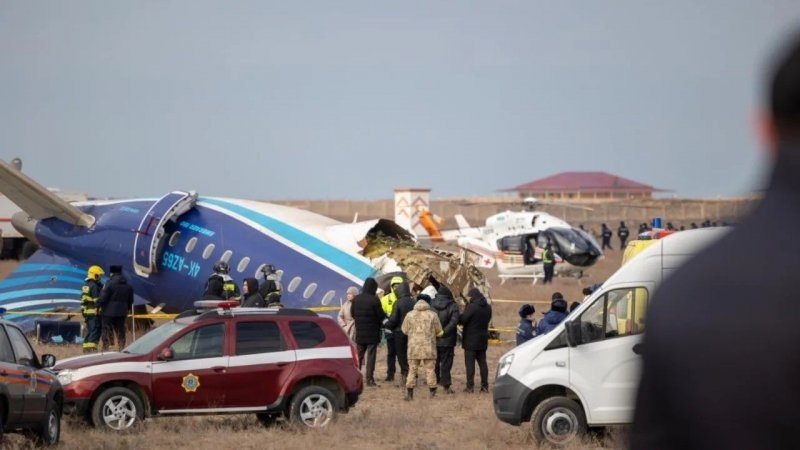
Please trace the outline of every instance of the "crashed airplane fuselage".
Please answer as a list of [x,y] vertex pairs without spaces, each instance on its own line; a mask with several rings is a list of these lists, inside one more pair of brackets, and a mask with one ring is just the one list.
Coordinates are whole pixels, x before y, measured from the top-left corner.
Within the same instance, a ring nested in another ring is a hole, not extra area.
[[[361,285],[366,277],[379,275],[382,270],[408,270],[413,278],[427,269],[442,282],[460,284],[465,269],[457,268],[452,258],[436,257],[428,250],[417,247],[409,233],[391,221],[381,219],[347,224],[305,210],[262,202],[214,197],[201,197],[190,191],[174,191],[160,198],[99,201],[68,204],[23,174],[2,162],[0,166],[0,190],[24,210],[13,218],[14,227],[41,248],[0,283],[0,306],[10,311],[8,316],[30,327],[36,316],[15,316],[14,312],[41,312],[61,309],[78,310],[81,286],[88,266],[99,265],[106,269],[111,265],[120,265],[127,280],[134,288],[137,303],[163,304],[165,313],[187,310],[202,295],[205,282],[217,261],[228,261],[231,277],[241,284],[244,278],[263,276],[262,266],[270,263],[278,268],[283,287],[282,303],[289,307],[315,307],[340,305],[348,287]],[[393,256],[384,257],[367,251],[386,239],[403,244],[392,247]]]

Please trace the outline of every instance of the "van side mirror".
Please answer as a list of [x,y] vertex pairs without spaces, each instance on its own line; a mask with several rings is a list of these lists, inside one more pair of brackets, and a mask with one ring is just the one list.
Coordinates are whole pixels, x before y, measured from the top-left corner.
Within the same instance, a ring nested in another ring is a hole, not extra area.
[[575,347],[579,345],[582,341],[581,330],[581,323],[579,319],[575,319],[565,323],[565,328],[566,332],[567,342],[570,347]]
[[56,361],[56,357],[52,354],[43,354],[42,357],[42,367],[45,368],[49,368],[55,366]]

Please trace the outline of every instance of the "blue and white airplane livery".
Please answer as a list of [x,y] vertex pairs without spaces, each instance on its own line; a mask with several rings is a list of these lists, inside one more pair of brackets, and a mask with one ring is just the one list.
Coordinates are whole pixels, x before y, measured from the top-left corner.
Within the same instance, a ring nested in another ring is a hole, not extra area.
[[[12,217],[13,226],[40,248],[0,284],[0,306],[7,310],[6,316],[31,331],[38,316],[29,313],[79,309],[80,290],[88,267],[96,264],[107,270],[110,265],[121,265],[125,276],[134,288],[137,304],[164,305],[164,312],[180,312],[191,308],[193,302],[201,297],[204,284],[215,262],[228,261],[231,276],[240,284],[245,277],[262,277],[261,268],[270,263],[278,267],[283,287],[282,304],[292,307],[338,306],[349,286],[361,286],[366,277],[380,274],[371,261],[359,253],[369,237],[381,235],[402,239],[414,239],[409,232],[390,220],[380,219],[354,223],[343,223],[305,210],[255,201],[200,196],[190,191],[174,191],[156,199],[90,201],[72,204],[66,202],[4,161],[0,161],[0,190],[23,210]],[[387,272],[399,269],[395,263],[380,268]]]

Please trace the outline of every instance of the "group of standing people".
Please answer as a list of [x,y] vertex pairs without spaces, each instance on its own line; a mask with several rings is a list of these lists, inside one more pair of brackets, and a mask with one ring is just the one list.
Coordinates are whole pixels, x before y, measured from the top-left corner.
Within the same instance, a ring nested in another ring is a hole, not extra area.
[[476,287],[468,291],[469,302],[462,313],[449,288],[432,278],[430,285],[414,296],[408,282],[402,277],[397,276],[390,280],[389,293],[379,298],[377,294],[378,282],[372,278],[366,279],[359,294],[354,287],[347,290],[348,301],[343,304],[339,316],[339,323],[357,345],[360,370],[366,365],[365,377],[367,386],[377,386],[374,375],[377,350],[384,332],[387,339],[387,372],[386,381],[393,381],[396,372],[395,361],[399,367],[406,389],[405,400],[412,400],[417,380],[417,371],[423,367],[431,398],[436,395],[438,386],[442,386],[446,393],[453,394],[451,372],[457,340],[457,326],[462,325],[462,345],[464,351],[467,376],[465,392],[474,392],[475,364],[479,366],[481,391],[488,392],[488,367],[486,362],[491,314],[491,307],[483,294]]
[[[602,250],[609,249],[609,250],[613,249],[611,245],[611,240],[613,233],[611,229],[603,222],[601,225]],[[620,249],[624,251],[630,232],[624,221],[620,221],[620,225],[617,229],[617,233],[620,243]]]
[[125,319],[132,308],[134,295],[133,290],[122,273],[122,266],[114,265],[109,267],[110,276],[108,282],[103,285],[101,278],[105,273],[99,265],[93,265],[87,271],[87,276],[82,287],[81,296],[81,311],[85,321],[86,333],[83,344],[84,353],[96,352],[98,348],[98,343],[102,341],[101,351],[107,351],[111,346],[116,335],[117,349],[122,350],[126,345]]
[[525,304],[521,306],[518,312],[521,319],[516,329],[516,345],[519,345],[532,339],[537,336],[545,334],[553,329],[566,318],[569,313],[581,304],[577,302],[573,302],[568,311],[567,302],[560,292],[554,292],[551,297],[551,301],[550,310],[545,313],[541,320],[537,322],[534,317],[535,307],[530,304]]
[[218,261],[213,268],[213,272],[206,281],[203,291],[202,300],[238,300],[241,307],[281,307],[281,290],[277,280],[277,271],[273,265],[264,265],[262,269],[264,281],[260,285],[258,279],[252,277],[244,278],[241,291],[238,285],[229,274],[229,264],[224,261]]

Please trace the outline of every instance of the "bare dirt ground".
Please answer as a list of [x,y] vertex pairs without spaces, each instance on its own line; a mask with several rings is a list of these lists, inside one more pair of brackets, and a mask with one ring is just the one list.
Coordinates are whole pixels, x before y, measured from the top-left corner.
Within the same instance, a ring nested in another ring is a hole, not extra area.
[[[465,374],[462,351],[457,347],[453,371],[455,395],[441,394],[430,400],[422,384],[413,402],[402,401],[403,389],[396,383],[379,383],[380,387],[366,389],[356,406],[347,414],[340,415],[336,423],[320,431],[304,431],[282,426],[265,428],[251,415],[213,416],[175,418],[159,417],[147,420],[139,430],[119,435],[93,429],[77,419],[64,418],[60,448],[67,449],[223,449],[310,449],[322,447],[337,449],[517,449],[537,448],[531,441],[529,423],[519,428],[498,421],[493,412],[491,394],[463,394]],[[492,298],[533,302],[539,318],[546,309],[553,292],[560,291],[569,302],[582,299],[581,291],[584,286],[603,281],[620,266],[621,251],[612,251],[589,270],[590,276],[581,280],[557,278],[552,286],[533,285],[529,282],[509,282],[501,286],[495,275],[491,274]],[[520,303],[498,302],[493,305],[494,326],[514,328],[519,320],[517,313]],[[571,449],[625,447],[625,429],[615,430],[601,441],[595,439],[574,445]],[[493,381],[498,358],[513,347],[514,333],[501,333],[504,343],[491,346],[488,352],[490,385]],[[81,354],[80,346],[35,345],[38,353],[54,353],[59,359]],[[22,436],[6,435],[1,448],[18,449],[35,448]],[[385,348],[380,348],[375,378],[381,379],[386,375]],[[0,261],[0,278],[5,277],[17,264],[13,262]]]

